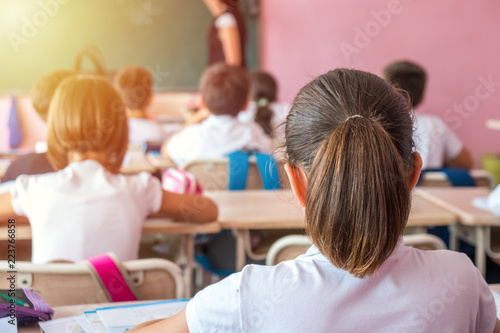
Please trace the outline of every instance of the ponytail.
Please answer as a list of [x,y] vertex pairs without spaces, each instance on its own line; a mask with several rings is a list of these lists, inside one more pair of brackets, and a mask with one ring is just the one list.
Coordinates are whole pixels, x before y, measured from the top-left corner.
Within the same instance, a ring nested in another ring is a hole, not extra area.
[[355,70],[337,69],[319,77],[301,89],[294,101],[286,123],[286,148],[288,160],[292,166],[301,168],[307,175],[306,220],[306,231],[315,245],[334,265],[360,278],[374,274],[395,248],[404,230],[410,211],[411,196],[409,179],[413,164],[412,122],[407,101],[397,90],[375,75]]
[[375,119],[357,117],[348,120],[335,129],[327,139],[322,143],[314,160],[309,175],[306,208],[307,223],[306,231],[323,254],[335,265],[358,277],[371,276],[391,254],[404,230],[410,209],[410,194],[409,183],[402,179],[396,187],[394,183],[395,179],[390,175],[402,175],[406,173],[402,161],[387,132]]
[[274,128],[272,126],[273,111],[270,107],[270,103],[276,100],[277,90],[277,84],[273,76],[266,72],[259,70],[250,73],[250,81],[249,98],[257,104],[257,110],[255,116],[255,122],[258,123],[269,137],[273,137]]
[[269,106],[269,101],[265,98],[261,98],[257,103],[257,110],[255,116],[255,122],[259,124],[263,129],[266,134],[270,137],[273,137],[273,131],[272,124],[273,112]]

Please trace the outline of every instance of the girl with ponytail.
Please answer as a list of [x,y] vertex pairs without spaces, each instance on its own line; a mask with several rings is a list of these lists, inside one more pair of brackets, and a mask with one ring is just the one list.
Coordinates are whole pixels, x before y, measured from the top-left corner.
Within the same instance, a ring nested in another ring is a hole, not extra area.
[[294,193],[300,205],[305,208],[306,232],[313,244],[306,254],[271,267],[252,265],[201,291],[189,302],[186,309],[175,316],[146,327],[141,332],[368,332],[499,332],[500,327],[492,294],[480,273],[464,254],[448,251],[424,251],[404,246],[402,236],[410,211],[412,190],[418,179],[422,162],[412,142],[412,120],[408,100],[397,90],[378,76],[357,70],[336,69],[318,77],[301,89],[295,99],[287,118],[285,131],[288,162],[286,169]]
[[278,88],[275,78],[269,73],[261,70],[257,70],[250,73],[249,105],[246,110],[242,111],[238,114],[238,119],[242,122],[246,123],[254,121],[261,126],[269,137],[282,140],[284,136],[283,126],[279,125],[283,123],[290,108],[290,103],[276,103]]

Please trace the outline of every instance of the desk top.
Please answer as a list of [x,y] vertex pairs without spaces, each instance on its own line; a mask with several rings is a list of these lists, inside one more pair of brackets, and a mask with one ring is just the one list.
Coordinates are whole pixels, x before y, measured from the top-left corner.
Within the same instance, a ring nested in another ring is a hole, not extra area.
[[465,225],[474,226],[500,226],[500,218],[485,210],[473,206],[472,201],[474,198],[481,197],[487,197],[490,192],[487,188],[481,187],[449,187],[437,188],[428,187],[424,188],[420,188],[415,191],[417,196],[422,198],[456,215],[460,222]]
[[[173,222],[165,218],[155,217],[147,220],[143,226],[142,231],[142,235],[167,234],[175,234],[177,235],[188,234],[217,233],[221,230],[219,222],[201,223]],[[21,222],[16,222],[16,241],[23,240],[31,240],[31,230],[28,220]],[[0,241],[4,240],[8,240],[8,229],[5,225],[0,228]]]
[[[292,192],[288,190],[280,191],[249,190],[245,191],[218,191],[206,193],[206,195],[216,202],[219,207],[219,216],[218,220],[222,229],[267,229],[304,228],[304,210],[300,208]],[[446,225],[453,224],[456,220],[453,214],[415,195],[413,199],[412,209],[407,226],[425,226]]]

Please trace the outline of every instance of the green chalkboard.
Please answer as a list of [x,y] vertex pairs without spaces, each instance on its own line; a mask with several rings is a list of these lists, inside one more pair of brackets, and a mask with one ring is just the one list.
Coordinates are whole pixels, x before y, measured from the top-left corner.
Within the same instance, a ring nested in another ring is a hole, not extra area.
[[[76,54],[88,44],[96,45],[104,54],[107,70],[114,71],[127,64],[134,64],[146,66],[154,73],[156,90],[191,90],[196,89],[199,77],[207,63],[207,43],[206,38],[212,17],[201,0],[0,0],[0,92],[5,93],[28,92],[41,74],[56,69],[72,69]],[[248,14],[249,0],[241,2],[242,10],[247,18],[248,39],[247,52],[247,62],[251,69],[257,67],[258,58],[257,53],[257,19]]]

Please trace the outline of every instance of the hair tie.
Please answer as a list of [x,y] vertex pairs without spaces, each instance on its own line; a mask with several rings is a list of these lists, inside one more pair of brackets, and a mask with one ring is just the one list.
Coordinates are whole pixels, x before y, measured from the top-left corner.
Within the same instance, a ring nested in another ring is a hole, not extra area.
[[260,98],[257,103],[259,105],[257,106],[263,107],[267,106],[269,104],[269,100],[268,99],[264,97],[265,98]]
[[350,116],[346,118],[344,122],[346,122],[351,119],[354,118],[365,118],[361,115],[357,114]]

